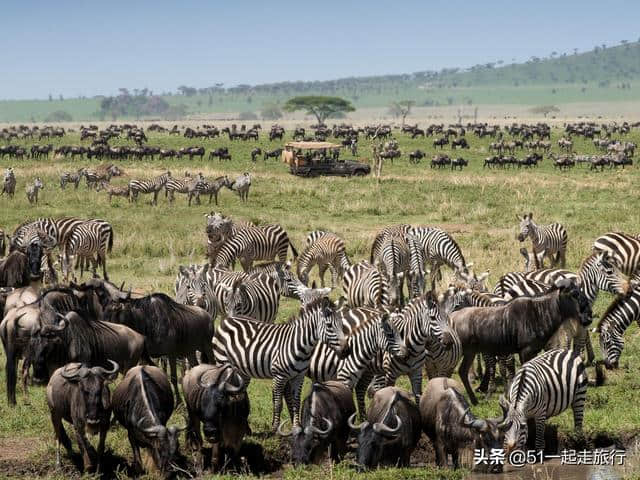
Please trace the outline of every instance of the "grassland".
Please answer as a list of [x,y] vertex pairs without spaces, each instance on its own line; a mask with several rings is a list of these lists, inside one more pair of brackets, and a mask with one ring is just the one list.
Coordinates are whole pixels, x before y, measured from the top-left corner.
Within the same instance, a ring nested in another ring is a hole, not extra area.
[[[530,210],[541,223],[560,221],[569,229],[568,267],[576,271],[597,236],[611,229],[639,233],[637,190],[640,174],[637,167],[596,173],[580,167],[568,172],[555,172],[547,159],[537,170],[485,170],[481,161],[487,154],[488,141],[467,136],[472,148],[460,154],[471,161],[466,171],[430,170],[427,160],[416,166],[408,165],[406,155],[392,165],[386,163],[380,183],[373,178],[331,178],[303,179],[291,176],[284,164],[275,161],[251,163],[249,153],[255,143],[231,143],[225,139],[192,142],[187,139],[149,133],[149,144],[175,148],[193,144],[214,148],[228,145],[234,160],[225,163],[180,159],[168,161],[121,161],[127,176],[113,183],[126,183],[130,178],[156,175],[168,167],[176,177],[188,170],[212,176],[250,171],[254,179],[248,202],[244,205],[232,191],[221,191],[219,208],[205,204],[189,208],[181,196],[171,207],[162,196],[156,208],[143,196],[136,206],[117,198],[109,205],[105,195],[81,188],[61,191],[58,184],[59,173],[96,163],[85,160],[0,160],[0,168],[13,165],[19,182],[15,199],[0,198],[0,227],[8,231],[30,217],[72,215],[109,219],[115,229],[115,244],[108,265],[112,280],[130,285],[140,292],[161,291],[171,293],[178,265],[203,261],[205,249],[204,214],[212,210],[261,223],[279,222],[289,233],[296,245],[302,247],[307,231],[322,227],[339,233],[346,241],[349,256],[355,261],[367,256],[375,232],[382,226],[401,222],[442,226],[458,240],[466,256],[478,271],[491,270],[490,282],[495,282],[503,272],[522,269],[516,238],[516,215]],[[32,387],[30,405],[21,400],[16,408],[6,407],[3,370],[0,374],[0,476],[76,476],[74,467],[66,460],[62,471],[55,470],[53,434],[41,387]],[[636,408],[640,374],[640,340],[636,326],[629,328],[619,371],[608,374],[606,386],[589,390],[584,428],[590,445],[629,444],[640,430],[640,411]],[[275,475],[290,478],[329,476],[336,478],[359,478],[347,464],[306,469],[282,469],[280,463],[287,460],[286,446],[268,432],[271,416],[270,382],[256,381],[250,385],[252,446],[263,449],[266,460],[265,470],[276,470]],[[123,478],[127,475],[126,462],[132,458],[124,430],[116,426],[106,440],[113,463]],[[366,478],[456,478],[462,474],[429,469],[384,470]],[[37,206],[29,206],[24,193],[25,184],[39,174],[46,183]],[[568,412],[549,422],[557,426],[562,441],[571,446],[572,419]],[[405,154],[418,147],[432,155],[431,140],[412,140],[398,133],[400,148]],[[496,396],[481,402],[474,412],[480,415],[498,415],[499,409]],[[612,297],[601,293],[593,311],[601,315]],[[279,318],[285,319],[298,308],[293,302],[283,301]],[[591,142],[575,139],[575,149],[581,153],[594,152]],[[369,158],[371,146],[362,139],[360,156]],[[78,136],[69,135],[57,143],[80,144]],[[184,410],[178,409],[171,422],[183,423]],[[262,138],[259,145],[264,149],[279,146]],[[636,130],[628,138],[638,143],[640,136]],[[416,461],[420,463],[431,458],[423,452]],[[552,141],[556,142],[560,131],[554,131]]]

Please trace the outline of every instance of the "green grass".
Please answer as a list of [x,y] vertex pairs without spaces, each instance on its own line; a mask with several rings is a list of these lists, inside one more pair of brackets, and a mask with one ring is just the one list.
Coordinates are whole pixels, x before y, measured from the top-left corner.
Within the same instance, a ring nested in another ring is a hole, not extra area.
[[[596,173],[581,167],[565,172],[554,171],[548,159],[536,170],[489,170],[481,168],[489,141],[467,136],[472,148],[459,154],[470,160],[470,167],[462,172],[430,169],[427,160],[416,166],[409,165],[405,154],[418,147],[432,155],[431,140],[411,139],[397,133],[404,157],[392,165],[386,163],[379,185],[373,177],[348,179],[338,178],[301,179],[290,175],[285,165],[277,161],[251,163],[249,152],[256,144],[218,139],[192,142],[187,139],[149,133],[149,144],[173,148],[203,143],[208,149],[229,145],[234,160],[225,163],[182,159],[167,161],[133,161],[117,162],[128,175],[112,182],[125,184],[130,178],[154,175],[169,167],[176,177],[189,170],[212,176],[250,171],[254,177],[248,203],[242,204],[230,190],[221,191],[219,208],[205,204],[189,208],[181,195],[171,207],[161,195],[158,207],[152,207],[143,195],[136,206],[117,198],[109,205],[105,195],[85,188],[60,190],[58,183],[59,172],[97,163],[84,160],[0,160],[0,169],[13,165],[18,179],[17,196],[12,200],[0,196],[0,228],[10,232],[28,217],[73,215],[109,219],[115,230],[115,247],[107,262],[113,282],[129,284],[140,292],[163,291],[171,294],[178,265],[204,261],[206,239],[203,214],[215,209],[239,219],[281,224],[288,232],[300,250],[308,231],[318,228],[332,229],[344,238],[352,261],[368,257],[371,240],[380,227],[396,223],[439,225],[455,236],[476,271],[490,270],[491,285],[505,272],[521,269],[515,214],[531,211],[541,223],[561,221],[569,231],[568,268],[576,270],[597,236],[609,230],[640,232],[635,194],[640,176],[637,167]],[[67,460],[61,473],[54,470],[54,441],[42,387],[30,387],[31,404],[9,408],[5,402],[4,371],[0,372],[0,446],[16,441],[24,450],[24,459],[5,461],[0,453],[0,470],[24,476],[74,476],[74,470]],[[640,430],[640,411],[635,407],[640,375],[640,341],[637,327],[629,328],[619,371],[609,373],[605,387],[589,390],[585,418],[585,432],[590,440],[600,435],[626,442]],[[272,418],[270,382],[254,381],[250,385],[252,442],[261,444],[268,458],[286,461],[286,450],[278,439],[266,434]],[[361,478],[345,464],[332,468],[326,465],[312,469],[284,469],[286,478],[332,476],[336,478]],[[382,470],[366,478],[460,478],[457,473],[417,468],[408,470]],[[131,460],[131,452],[123,428],[112,428],[107,443],[113,454]],[[38,174],[46,183],[37,206],[28,205],[23,188]],[[571,413],[567,412],[551,420],[564,439],[572,433]],[[473,409],[475,414],[493,416],[499,413],[496,395]],[[279,319],[285,319],[297,310],[296,303],[283,300]],[[602,293],[594,308],[596,315],[602,314],[612,297]],[[581,153],[595,152],[591,142],[575,139],[575,149]],[[80,144],[78,136],[68,136],[53,143]],[[371,145],[361,140],[361,157],[369,157]],[[171,422],[183,423],[184,410],[178,409]],[[279,146],[262,139],[259,145],[264,149]],[[639,143],[640,136],[636,130],[627,139]],[[561,132],[554,130],[552,139],[555,146]],[[399,384],[408,389],[405,378]]]

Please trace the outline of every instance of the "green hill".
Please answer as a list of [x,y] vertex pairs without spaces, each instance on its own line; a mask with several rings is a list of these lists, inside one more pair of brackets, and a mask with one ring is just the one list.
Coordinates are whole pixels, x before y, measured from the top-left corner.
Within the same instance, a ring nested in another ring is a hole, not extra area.
[[[185,110],[190,113],[259,112],[265,105],[282,103],[292,95],[315,94],[339,96],[349,99],[359,108],[387,106],[392,100],[413,99],[418,106],[496,104],[554,104],[602,101],[607,102],[640,100],[640,42],[629,42],[613,47],[600,46],[586,53],[554,54],[547,58],[533,57],[525,63],[504,64],[501,60],[465,69],[445,69],[439,72],[424,71],[407,74],[346,78],[328,81],[298,82],[284,82],[251,86],[195,88],[182,86],[179,93],[163,95],[172,112]],[[0,101],[0,122],[42,121],[53,111],[66,111],[76,120],[99,120],[101,98],[59,100]],[[128,112],[117,118],[136,118],[135,114]]]

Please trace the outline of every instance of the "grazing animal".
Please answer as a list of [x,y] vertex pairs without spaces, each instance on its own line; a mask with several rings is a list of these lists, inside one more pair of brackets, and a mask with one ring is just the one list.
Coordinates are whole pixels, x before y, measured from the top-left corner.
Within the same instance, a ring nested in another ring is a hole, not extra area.
[[469,273],[468,267],[472,264],[467,264],[461,249],[453,237],[443,230],[435,227],[412,227],[409,232],[419,240],[422,245],[425,258],[430,265],[432,290],[437,281],[441,280],[440,266],[446,265],[453,269],[457,276],[466,281]]
[[[460,468],[459,455],[459,449],[472,443],[475,449],[483,449],[488,452],[502,447],[503,436],[498,427],[499,419],[479,419],[474,416],[466,400],[463,396],[463,386],[454,379],[439,377],[429,380],[419,404],[423,429],[430,440],[436,453],[436,465],[446,467],[448,463],[448,455],[451,455],[454,468]],[[492,466],[491,471],[496,474],[502,470],[502,465],[497,464]]]
[[44,251],[41,240],[31,241],[25,249],[26,253],[20,250],[14,250],[6,257],[0,260],[0,287],[11,287],[16,288],[29,286],[31,282],[41,280],[43,273],[41,268]]
[[310,242],[310,237],[307,238],[307,246],[297,259],[297,276],[304,285],[309,285],[309,273],[315,264],[318,266],[321,287],[324,288],[325,284],[324,277],[325,272],[329,267],[332,277],[332,287],[336,286],[338,280],[351,265],[351,263],[347,255],[344,240],[335,234],[327,232],[322,232],[319,236]]
[[545,257],[549,258],[553,266],[559,264],[561,268],[564,268],[566,261],[566,252],[568,240],[568,235],[564,226],[558,223],[554,223],[544,226],[539,226],[533,222],[533,214],[529,213],[524,215],[521,219],[517,217],[520,222],[520,231],[517,238],[522,243],[528,236],[532,241],[533,251],[536,268],[544,268],[544,261]]
[[166,181],[165,190],[169,203],[173,203],[175,195],[175,193],[182,193],[188,195],[188,205],[191,206],[192,199],[195,197],[197,204],[200,204],[200,200],[199,195],[202,189],[206,186],[206,182],[200,173],[195,177],[191,178],[187,178],[183,180],[171,178]]
[[599,251],[608,252],[612,261],[620,270],[623,273],[640,281],[640,237],[634,236],[619,232],[609,232],[596,239],[593,245],[593,251]]
[[251,178],[250,173],[246,172],[241,175],[235,179],[229,188],[237,193],[242,201],[245,202],[248,200],[249,191],[251,184]]
[[573,410],[574,427],[577,434],[582,434],[583,413],[587,390],[588,380],[585,367],[579,354],[571,350],[553,349],[523,364],[516,374],[511,384],[507,398],[501,396],[500,402],[503,412],[503,420],[498,426],[504,433],[504,450],[507,455],[515,449],[525,448],[528,433],[527,420],[531,419],[535,420],[535,445],[537,450],[543,451],[545,444],[544,432],[546,420],[561,413],[569,407]]
[[209,204],[211,203],[212,197],[215,201],[215,205],[218,205],[218,194],[222,187],[226,187],[230,189],[232,184],[230,180],[227,176],[218,177],[211,181],[206,181],[198,186],[199,192],[197,193],[204,195],[209,195]]
[[119,197],[129,198],[130,192],[129,185],[112,185],[106,182],[100,182],[96,188],[96,192],[104,190],[107,194],[109,203],[111,203],[114,196]]
[[381,308],[379,307],[390,305],[390,299],[389,286],[386,278],[380,271],[380,270],[365,260],[363,260],[350,266],[344,273],[343,277],[342,288],[348,305],[353,308],[362,307]]
[[86,261],[91,263],[94,279],[97,275],[96,271],[98,266],[102,265],[103,278],[108,281],[108,277],[106,265],[106,255],[111,252],[113,244],[113,229],[108,222],[100,221],[88,220],[75,227],[69,236],[64,246],[62,261],[62,268],[65,278],[67,281],[73,267],[73,260],[74,258],[80,262],[81,272],[81,278],[84,272],[84,265]]
[[148,355],[152,357],[168,356],[171,372],[171,380],[175,390],[176,398],[176,403],[180,403],[177,375],[177,366],[176,362],[178,358],[189,358],[191,365],[197,364],[196,357],[196,350],[200,351],[202,362],[211,362],[213,358],[211,347],[211,340],[213,336],[213,323],[210,315],[204,310],[196,306],[184,305],[178,303],[165,294],[159,293],[154,293],[141,298],[132,298],[128,296],[109,302],[104,311],[105,320],[125,326],[144,336]]
[[257,148],[256,146],[251,152],[251,158],[252,162],[256,162],[258,156],[262,154],[262,152],[261,148]]
[[335,305],[327,298],[321,298],[307,305],[298,316],[283,324],[273,324],[260,322],[244,317],[228,317],[223,319],[215,333],[213,344],[214,355],[217,364],[232,364],[246,378],[273,378],[273,412],[272,431],[275,432],[280,423],[283,395],[287,386],[292,397],[287,396],[287,404],[293,427],[299,425],[299,413],[300,397],[305,373],[316,345],[320,342],[326,343],[340,355],[346,348],[347,342],[342,331],[342,326],[339,316],[335,314]]
[[379,256],[382,248],[382,245],[387,236],[402,236],[409,232],[411,225],[403,224],[398,224],[385,227],[379,231],[376,235],[372,244],[369,262],[373,265]]
[[341,382],[335,381],[328,381],[324,383],[314,383],[309,394],[303,403],[301,425],[292,429],[289,433],[285,433],[280,426],[277,432],[283,436],[291,436],[292,440],[291,457],[294,464],[303,464],[320,463],[328,449],[332,460],[337,462],[341,460],[347,450],[347,441],[350,431],[348,423],[349,418],[355,411],[351,390]]
[[281,285],[276,277],[263,273],[253,274],[245,280],[241,279],[235,280],[231,287],[222,284],[222,288],[226,291],[223,302],[217,306],[222,311],[228,316],[242,316],[251,318],[255,320],[272,323],[276,318],[279,307],[279,301],[281,293]]
[[624,344],[624,333],[633,321],[640,322],[640,288],[636,285],[628,295],[619,297],[613,301],[601,318],[596,329],[599,334],[599,341],[606,369],[617,369]]
[[82,178],[84,173],[84,169],[80,168],[77,172],[63,172],[60,176],[60,187],[64,190],[67,184],[73,184],[75,189],[77,189]]
[[410,298],[418,297],[424,293],[425,289],[425,260],[424,251],[418,238],[408,232],[404,237],[408,247],[409,253],[408,287],[408,289]]
[[409,163],[418,164],[422,158],[426,157],[425,153],[418,149],[418,150],[409,153]]
[[40,190],[44,188],[43,183],[38,176],[32,185],[28,186],[26,190],[26,195],[28,200],[30,204],[38,203],[38,195]]
[[170,385],[165,373],[157,367],[151,366],[137,366],[128,371],[121,382],[117,385],[112,394],[112,405],[114,416],[127,431],[129,440],[133,453],[133,464],[136,471],[142,472],[142,465],[140,453],[140,447],[150,450],[155,467],[166,475],[171,470],[172,465],[179,453],[179,432],[185,429],[172,426],[167,428],[167,423],[174,410],[174,402]]
[[388,235],[382,243],[379,257],[376,260],[376,265],[386,277],[389,287],[389,303],[400,308],[404,303],[404,293],[403,295],[404,280],[408,273],[409,267],[409,247],[404,237]]
[[239,466],[239,453],[244,436],[251,433],[248,421],[250,410],[249,400],[242,377],[230,365],[218,366],[202,364],[192,368],[186,372],[182,380],[183,391],[188,414],[187,440],[191,447],[200,452],[202,446],[201,423],[205,439],[214,446],[216,451],[213,457],[217,459],[216,470],[220,469],[228,461]]
[[3,188],[0,196],[6,193],[11,199],[15,195],[16,179],[15,174],[12,167],[8,167],[5,171],[4,175]]
[[152,179],[144,180],[133,179],[129,183],[130,201],[137,202],[138,196],[140,193],[147,194],[152,193],[153,195],[152,205],[157,205],[157,198],[160,191],[171,177],[171,172],[167,171],[166,173]]
[[[116,362],[110,361],[112,367],[108,370],[99,366],[90,367],[79,363],[70,363],[56,370],[51,377],[46,390],[46,397],[56,438],[56,465],[60,468],[60,445],[62,444],[71,456],[72,452],[72,445],[61,420],[65,420],[73,425],[82,455],[85,473],[92,470],[95,462],[95,470],[99,471],[104,449],[106,436],[110,425],[111,410],[110,393],[107,383],[115,379],[118,373],[119,368]],[[86,433],[93,434],[99,434],[99,444],[96,452],[86,438]]]
[[367,419],[359,425],[354,425],[355,413],[349,419],[349,426],[358,433],[357,463],[363,468],[367,469],[374,468],[381,464],[405,467],[409,466],[411,454],[418,444],[422,432],[420,411],[407,392],[393,387],[386,387],[375,393],[367,414]]
[[590,302],[573,281],[564,279],[559,281],[547,294],[532,298],[528,297],[517,298],[502,306],[492,307],[469,307],[450,314],[451,324],[459,336],[463,351],[463,359],[459,369],[459,374],[472,403],[477,405],[477,399],[469,383],[468,373],[476,353],[484,353],[492,355],[503,355],[511,353],[518,353],[522,364],[542,350],[561,325],[568,320],[577,321],[584,326],[590,325],[592,315]]

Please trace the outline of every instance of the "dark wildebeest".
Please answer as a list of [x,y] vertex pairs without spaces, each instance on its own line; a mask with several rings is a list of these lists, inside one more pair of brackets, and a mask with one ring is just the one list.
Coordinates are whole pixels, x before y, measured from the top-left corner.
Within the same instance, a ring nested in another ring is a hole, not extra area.
[[105,320],[124,325],[145,336],[147,351],[151,357],[157,357],[168,356],[171,370],[171,380],[175,390],[176,402],[180,403],[177,375],[176,358],[188,358],[192,366],[197,364],[195,352],[200,351],[204,363],[213,362],[212,344],[213,330],[213,322],[210,315],[202,308],[195,306],[179,304],[165,294],[155,293],[144,297],[135,299],[128,296],[109,303],[105,309]]
[[[454,468],[459,468],[459,449],[472,443],[476,449],[483,449],[489,453],[494,448],[498,449],[502,447],[502,435],[497,426],[502,419],[477,419],[471,412],[468,404],[462,395],[463,386],[455,380],[444,377],[430,379],[420,400],[420,410],[423,429],[431,441],[436,455],[436,464],[445,468],[448,463],[448,455],[451,454]],[[499,472],[503,469],[501,465],[491,465],[491,472]]]
[[[8,311],[0,324],[0,334],[7,358],[6,368],[7,395],[9,404],[16,405],[15,390],[17,379],[17,371],[19,358],[25,358],[22,369],[23,385],[23,391],[26,397],[28,372],[30,361],[28,351],[32,332],[44,325],[51,325],[55,323],[57,315],[75,311],[96,317],[101,314],[101,308],[95,296],[81,292],[77,293],[69,289],[63,288],[58,288],[47,290],[26,305],[20,303],[21,298],[31,299],[30,287],[23,290],[25,294],[9,300],[16,305]],[[45,381],[49,378],[48,374],[41,380]]]
[[355,413],[355,407],[351,390],[343,383],[339,381],[328,381],[324,383],[314,383],[310,394],[304,401],[302,408],[302,417],[301,426],[294,427],[290,433],[284,433],[280,425],[278,434],[285,436],[292,435],[292,461],[296,464],[320,463],[328,449],[332,459],[338,463],[347,450],[347,440],[349,436],[348,418]]
[[458,167],[462,171],[463,167],[468,166],[468,161],[461,157],[457,158],[453,159],[451,163],[451,169],[453,170]]
[[115,389],[112,395],[112,404],[114,416],[127,430],[134,457],[134,467],[138,472],[142,471],[140,452],[141,447],[150,450],[156,468],[167,476],[179,452],[179,431],[184,429],[173,426],[167,427],[166,425],[174,410],[174,403],[171,386],[165,373],[157,367],[151,366],[139,366],[131,369]]
[[251,433],[248,421],[250,406],[245,383],[237,371],[231,365],[219,366],[201,364],[187,371],[182,380],[183,391],[189,419],[187,434],[188,443],[199,452],[202,447],[202,438],[200,430],[202,422],[205,439],[212,444],[215,451],[213,456],[216,460],[215,470],[219,470],[228,461],[237,466],[244,436]]
[[82,316],[75,312],[69,312],[61,319],[59,324],[46,324],[32,330],[29,348],[32,361],[34,382],[43,383],[55,369],[69,362],[79,362],[94,365],[104,365],[107,359],[111,359],[119,364],[123,373],[127,371],[142,359],[149,363],[151,362],[147,354],[145,344],[145,337],[123,325],[92,319],[88,316]]
[[459,369],[459,374],[472,403],[477,405],[477,400],[469,382],[468,373],[476,354],[503,355],[518,353],[522,364],[528,361],[544,348],[562,324],[567,321],[577,321],[584,326],[590,325],[592,318],[590,303],[584,294],[572,280],[564,279],[559,281],[546,294],[535,297],[519,297],[502,306],[492,307],[471,307],[465,308],[450,315],[451,324],[460,338],[463,351],[463,359]]
[[349,426],[353,429],[359,431],[358,442],[357,460],[359,465],[364,468],[376,468],[379,464],[390,465],[409,466],[411,454],[419,442],[422,431],[420,413],[418,408],[413,401],[410,393],[394,387],[385,387],[375,393],[367,413],[367,420],[358,426],[353,423],[355,419],[355,412],[349,419]]
[[265,151],[264,154],[263,160],[265,161],[269,158],[279,158],[283,150],[282,148],[278,148],[271,151]]
[[418,150],[409,153],[409,163],[413,163],[415,164],[419,163],[421,159],[425,157],[425,153],[418,149]]
[[0,287],[12,287],[16,288],[28,286],[31,282],[42,279],[41,262],[44,251],[41,243],[36,241],[30,243],[26,248],[26,253],[19,250],[14,250],[5,258],[0,261]]
[[[95,467],[99,471],[107,433],[110,425],[111,410],[110,393],[107,382],[115,379],[119,368],[116,362],[110,361],[112,367],[108,370],[98,366],[88,367],[80,363],[70,363],[56,370],[51,377],[46,390],[47,401],[56,437],[56,465],[60,467],[60,443],[64,446],[70,456],[72,453],[72,445],[63,425],[62,420],[72,423],[83,459],[84,472],[91,470]],[[94,435],[99,433],[99,441],[97,453],[86,438],[86,433]]]
[[251,152],[251,158],[252,162],[256,162],[257,157],[262,154],[262,152],[261,148],[255,147]]

